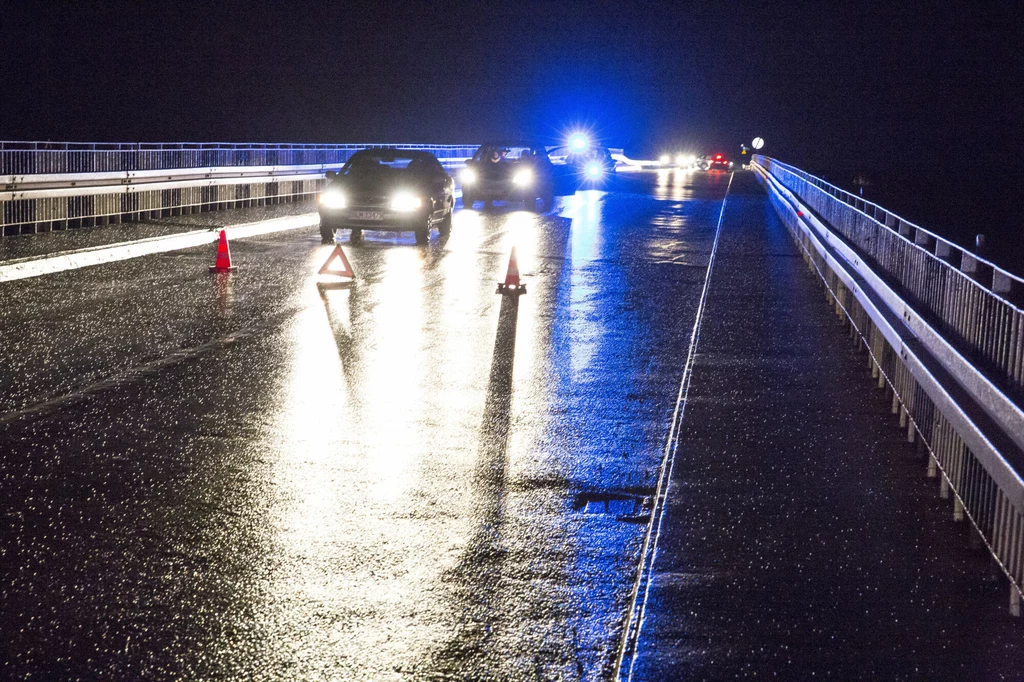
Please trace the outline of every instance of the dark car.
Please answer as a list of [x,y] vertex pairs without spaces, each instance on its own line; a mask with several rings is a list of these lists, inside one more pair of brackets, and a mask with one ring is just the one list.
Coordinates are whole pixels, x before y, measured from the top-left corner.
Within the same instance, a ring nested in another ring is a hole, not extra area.
[[427,243],[431,228],[436,226],[442,236],[450,233],[454,203],[454,182],[435,156],[429,152],[398,149],[374,148],[355,152],[338,174],[328,173],[328,182],[320,196],[319,208],[321,237],[325,243],[333,242],[337,229],[350,229],[353,242],[361,239],[363,230],[382,231],[411,231],[415,233],[417,243]]
[[569,147],[556,149],[552,154],[564,154],[565,164],[572,169],[572,174],[578,185],[583,187],[601,184],[616,173],[615,162],[607,148],[598,146],[591,146],[582,151],[572,151]]
[[488,205],[495,201],[522,201],[529,209],[535,209],[539,200],[542,210],[547,210],[552,206],[556,192],[555,170],[544,146],[527,142],[513,143],[490,143],[482,145],[468,162],[461,174],[464,207],[471,208],[475,202],[481,201]]

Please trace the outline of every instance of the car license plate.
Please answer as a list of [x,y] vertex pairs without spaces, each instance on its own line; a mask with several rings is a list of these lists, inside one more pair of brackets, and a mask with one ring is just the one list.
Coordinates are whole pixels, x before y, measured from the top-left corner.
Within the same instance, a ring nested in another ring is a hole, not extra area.
[[384,217],[382,212],[376,211],[353,211],[351,214],[351,218],[356,220],[379,221],[383,220]]

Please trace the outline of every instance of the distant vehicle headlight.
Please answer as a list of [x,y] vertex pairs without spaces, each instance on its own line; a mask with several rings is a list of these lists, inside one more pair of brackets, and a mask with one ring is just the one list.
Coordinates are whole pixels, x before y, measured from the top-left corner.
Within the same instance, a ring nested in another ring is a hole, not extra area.
[[688,158],[685,154],[680,154],[676,156],[676,165],[680,167],[685,167],[687,164]]
[[597,179],[603,176],[604,170],[600,164],[596,162],[591,162],[585,165],[585,173],[588,178]]
[[696,155],[690,155],[685,157],[686,161],[686,165],[691,166],[692,166],[696,165],[697,161],[697,159]]
[[390,206],[392,210],[403,212],[411,212],[421,207],[422,201],[419,197],[407,192],[400,192],[395,194],[391,201]]
[[477,180],[477,174],[475,170],[471,168],[467,168],[462,171],[460,176],[463,184],[474,184]]
[[321,193],[320,198],[320,203],[330,209],[341,209],[346,207],[346,199],[344,195],[340,190],[334,189],[329,189]]
[[512,182],[517,186],[523,187],[532,184],[533,180],[533,172],[529,169],[523,169],[518,171],[513,175]]
[[660,165],[665,166],[669,165],[670,161],[670,157],[668,154],[664,154],[660,156],[659,161]]

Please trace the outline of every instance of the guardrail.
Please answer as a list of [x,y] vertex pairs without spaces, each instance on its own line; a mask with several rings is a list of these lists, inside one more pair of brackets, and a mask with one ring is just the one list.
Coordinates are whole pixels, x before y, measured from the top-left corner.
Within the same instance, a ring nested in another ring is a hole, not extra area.
[[432,151],[446,167],[457,166],[471,156],[477,146],[406,144],[292,145],[204,143],[78,143],[0,142],[0,235],[14,235],[155,218],[195,212],[297,201],[313,197],[321,190],[326,170],[339,168],[354,152],[371,146]]
[[807,173],[767,157],[754,156],[754,167],[767,185],[773,205],[803,251],[810,267],[821,275],[837,314],[849,322],[851,338],[868,351],[870,368],[880,387],[892,390],[892,407],[908,437],[928,453],[928,476],[940,477],[940,496],[954,498],[954,520],[968,519],[1010,580],[1010,610],[1020,616],[1024,566],[1024,358],[1024,312],[1020,307],[1024,281],[926,230]]
[[971,253],[967,250],[876,205],[795,168],[759,155],[757,161],[784,185],[796,193],[833,228],[859,250],[863,257],[899,288],[901,296],[912,306],[937,322],[942,334],[974,359],[980,361],[1006,384],[1008,389],[1020,396],[1024,391],[1024,322],[1020,306],[1024,304],[1024,280]]

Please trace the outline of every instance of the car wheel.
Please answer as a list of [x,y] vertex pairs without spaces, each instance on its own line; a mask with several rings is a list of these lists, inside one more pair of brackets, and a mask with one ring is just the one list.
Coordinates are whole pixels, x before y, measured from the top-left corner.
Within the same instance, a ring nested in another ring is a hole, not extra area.
[[422,245],[429,243],[429,221],[424,226],[414,231],[416,243]]
[[453,209],[449,209],[449,210],[439,224],[439,234],[442,236],[446,236],[450,234],[452,226],[453,216]]
[[335,238],[335,229],[327,225],[322,220],[319,229],[323,244],[329,244],[334,242]]
[[540,212],[548,212],[553,207],[554,201],[554,196],[555,196],[553,187],[551,188],[547,188],[543,193],[541,197],[541,205]]
[[358,242],[362,240],[362,230],[353,228],[351,231],[350,238],[350,242]]

